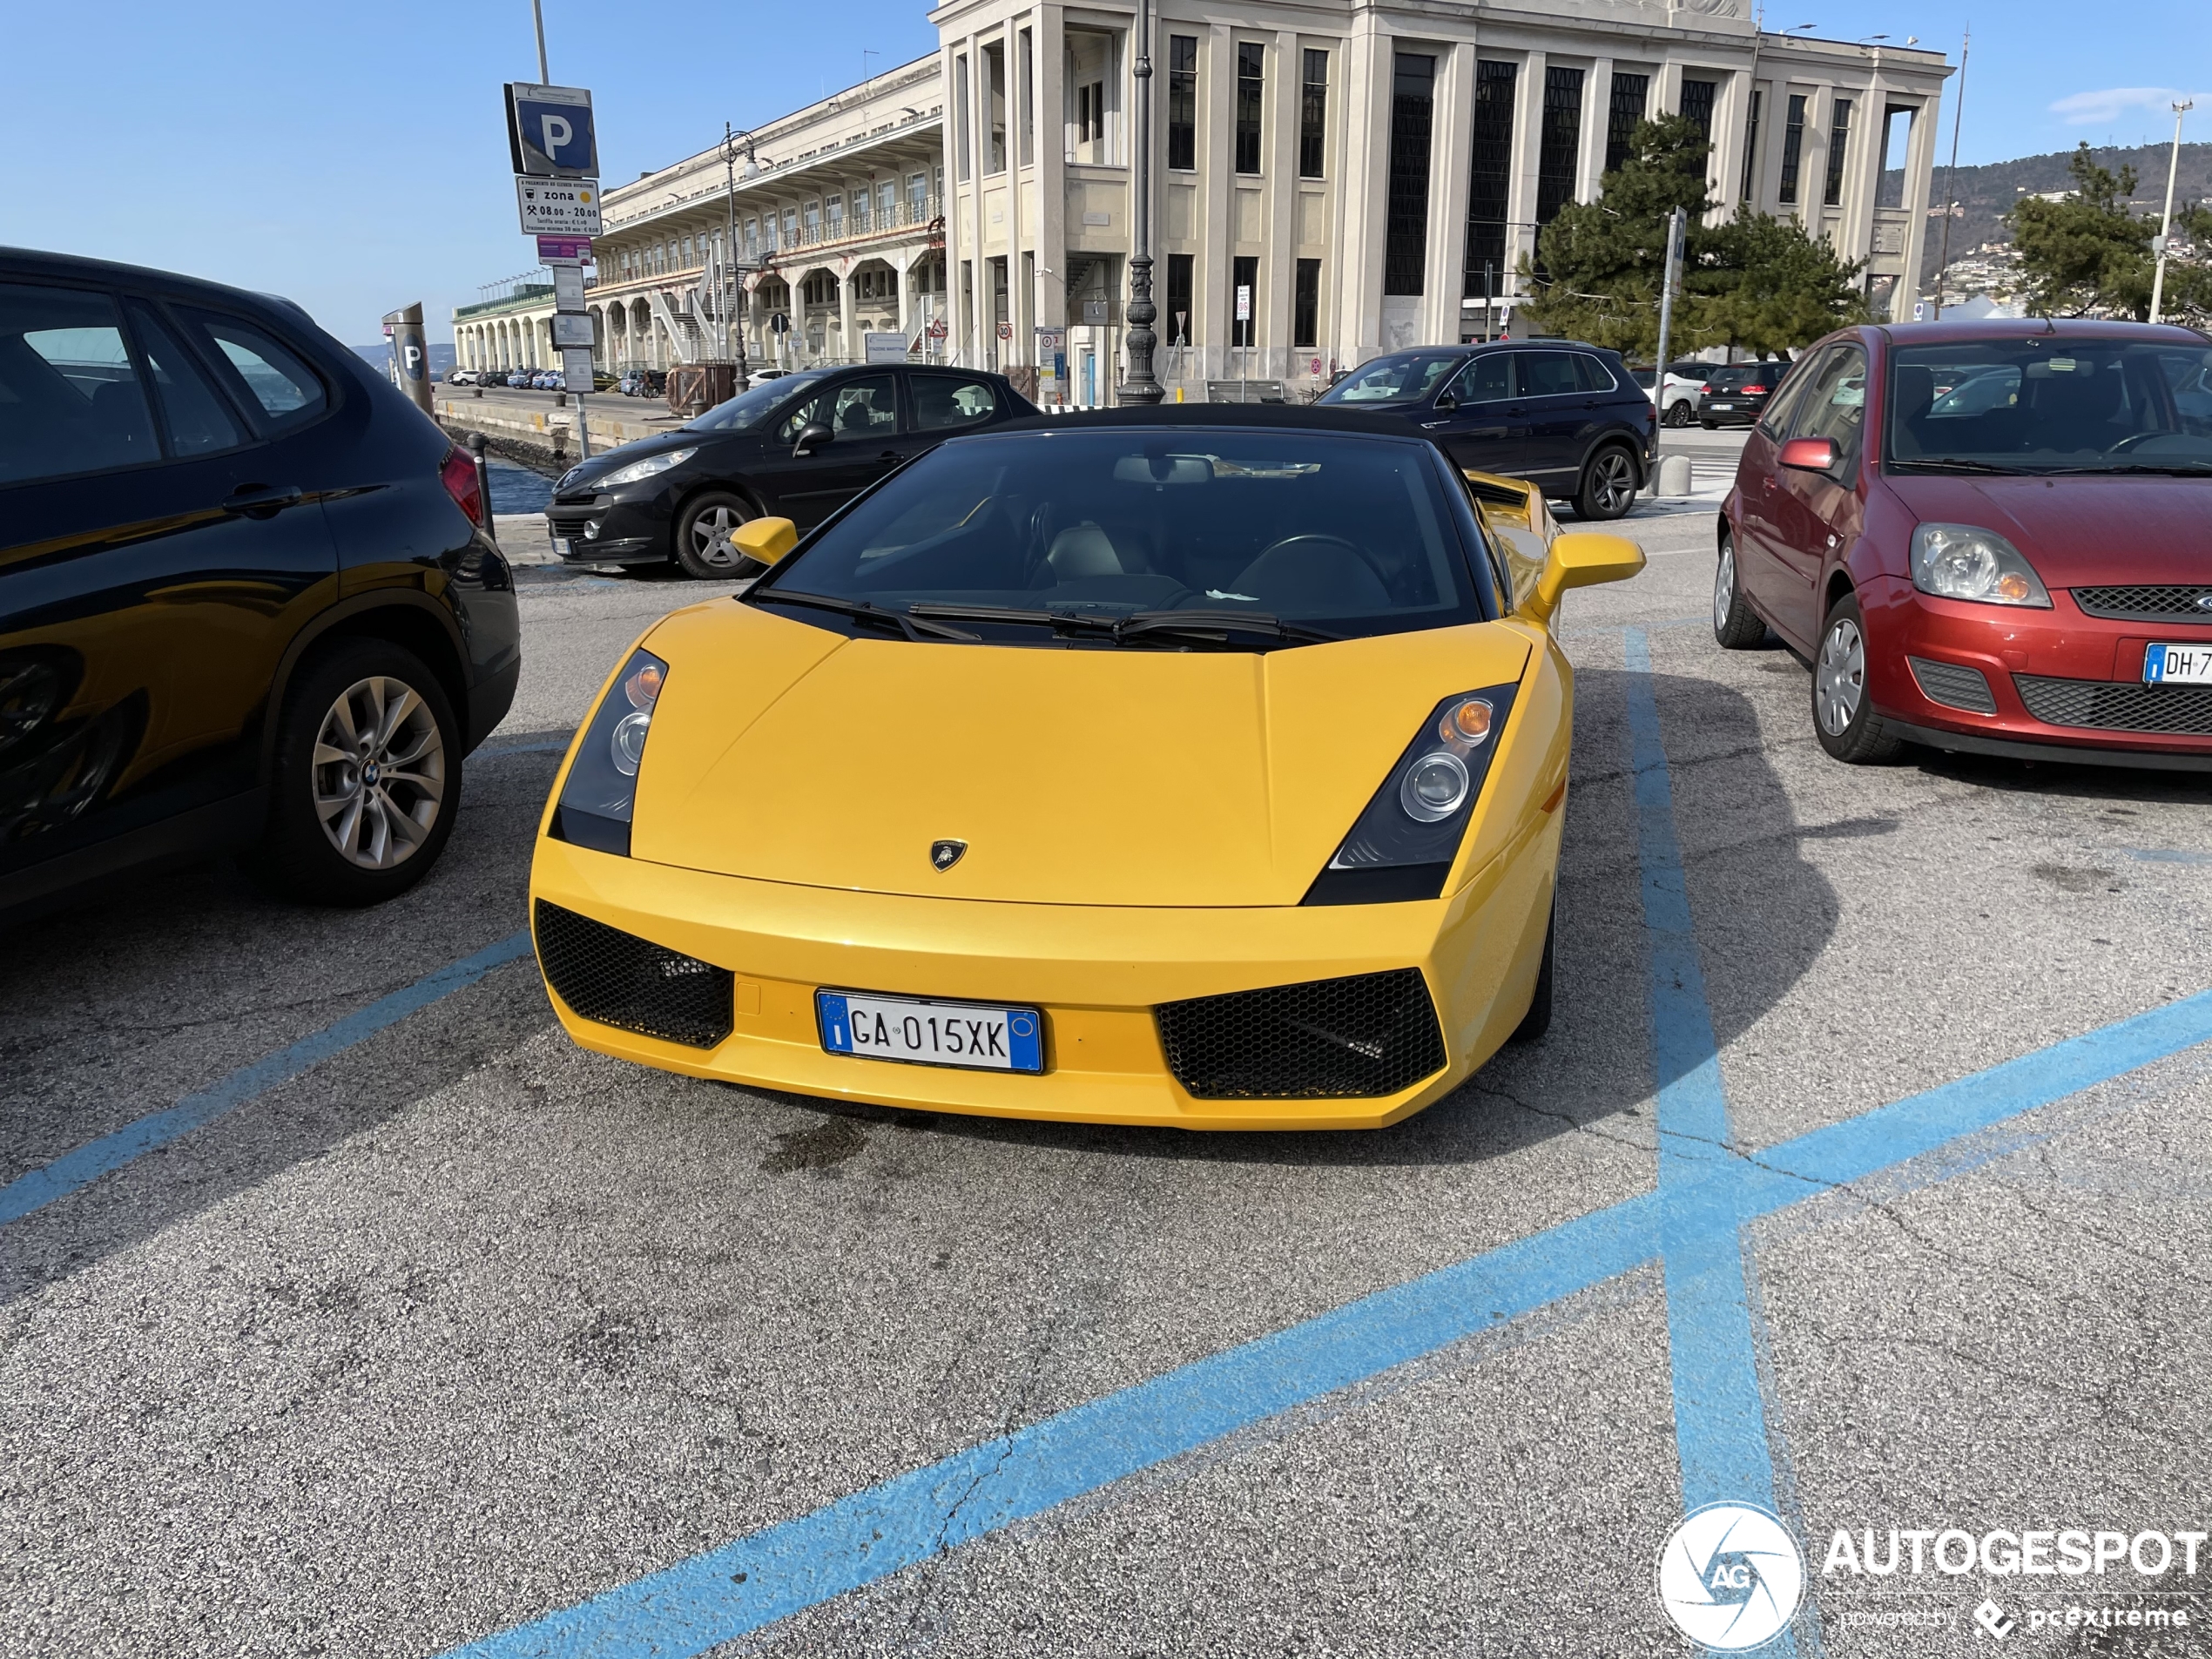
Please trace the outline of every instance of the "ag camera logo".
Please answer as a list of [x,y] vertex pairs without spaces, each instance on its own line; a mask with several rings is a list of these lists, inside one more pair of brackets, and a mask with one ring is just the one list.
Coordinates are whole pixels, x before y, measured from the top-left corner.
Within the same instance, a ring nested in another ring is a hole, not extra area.
[[1718,1652],[1746,1651],[1769,1643],[1785,1629],[1801,1601],[1804,1580],[1804,1557],[1794,1539],[1774,1514],[1755,1506],[1725,1501],[1706,1505],[1689,1514],[1676,1527],[1661,1551],[1657,1585],[1662,1607],[1679,1631],[1695,1644]]

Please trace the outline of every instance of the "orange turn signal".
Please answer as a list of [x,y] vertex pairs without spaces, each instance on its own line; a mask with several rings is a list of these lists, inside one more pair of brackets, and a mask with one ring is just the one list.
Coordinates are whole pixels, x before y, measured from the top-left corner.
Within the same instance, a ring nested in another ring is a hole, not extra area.
[[663,683],[663,671],[657,665],[648,664],[631,676],[624,684],[625,694],[634,708],[649,712],[655,705]]
[[1441,724],[1440,735],[1447,740],[1478,745],[1490,735],[1493,720],[1493,710],[1490,704],[1480,698],[1467,698],[1447,712]]

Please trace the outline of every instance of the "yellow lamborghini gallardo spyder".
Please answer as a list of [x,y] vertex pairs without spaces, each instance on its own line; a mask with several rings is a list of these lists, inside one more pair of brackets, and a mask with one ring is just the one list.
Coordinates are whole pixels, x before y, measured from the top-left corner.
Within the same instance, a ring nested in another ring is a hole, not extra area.
[[754,519],[737,539],[765,571],[745,592],[680,610],[653,625],[619,664],[568,753],[536,844],[530,891],[537,957],[563,1026],[588,1049],[702,1078],[921,1109],[1218,1130],[1383,1126],[1441,1098],[1513,1035],[1540,1036],[1551,1011],[1554,892],[1569,759],[1573,676],[1548,628],[1565,589],[1634,575],[1643,556],[1616,536],[1560,533],[1532,488],[1454,470],[1440,448],[1406,428],[1332,410],[1170,406],[1015,423],[943,442],[860,496],[799,543],[788,520]]

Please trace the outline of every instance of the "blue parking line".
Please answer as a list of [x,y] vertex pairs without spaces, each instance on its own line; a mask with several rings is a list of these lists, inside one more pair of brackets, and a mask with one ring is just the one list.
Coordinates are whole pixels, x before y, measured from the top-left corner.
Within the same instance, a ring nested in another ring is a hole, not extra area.
[[22,1218],[220,1116],[451,994],[477,981],[492,969],[530,954],[531,941],[526,928],[382,998],[270,1055],[240,1068],[212,1086],[84,1145],[0,1188],[0,1226]]
[[[1748,1302],[1743,1245],[1735,1225],[1716,1225],[1696,1206],[1675,1202],[1716,1164],[1732,1157],[1730,1120],[1676,828],[1672,789],[1652,685],[1649,642],[1642,630],[1630,626],[1622,635],[1642,903],[1647,933],[1650,1037],[1657,1090],[1658,1163],[1671,1379],[1683,1511],[1727,1499],[1777,1509],[1766,1408],[1759,1380],[1753,1314]],[[1796,1652],[1787,1630],[1769,1649],[1778,1659]]]
[[[1660,1185],[1649,1191],[1069,1410],[464,1647],[448,1659],[694,1656],[1467,1338],[1657,1259],[1664,1266],[1686,1509],[1715,1494],[1773,1504],[1773,1477],[1741,1238],[1743,1224],[1908,1162],[2212,1038],[2212,991],[2134,1017],[1753,1154],[1733,1148],[1672,822],[1672,797],[1650,685],[1648,642],[1629,630],[1629,705],[1646,922],[1651,939],[1651,1035],[1660,1096]],[[1961,1160],[1933,1170],[1932,1183],[1979,1165]],[[1794,1652],[1787,1630],[1765,1653]]]

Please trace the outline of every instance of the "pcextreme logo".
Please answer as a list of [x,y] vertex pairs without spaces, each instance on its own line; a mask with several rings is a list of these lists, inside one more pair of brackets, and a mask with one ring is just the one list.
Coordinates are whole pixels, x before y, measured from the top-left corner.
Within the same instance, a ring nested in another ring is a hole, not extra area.
[[1745,1651],[1767,1644],[1785,1629],[1799,1604],[1804,1584],[1804,1560],[1796,1542],[1777,1518],[1762,1507],[1734,1502],[1716,1502],[1694,1510],[1677,1525],[1661,1550],[1657,1584],[1662,1604],[1676,1628],[1693,1642],[1716,1652]]

